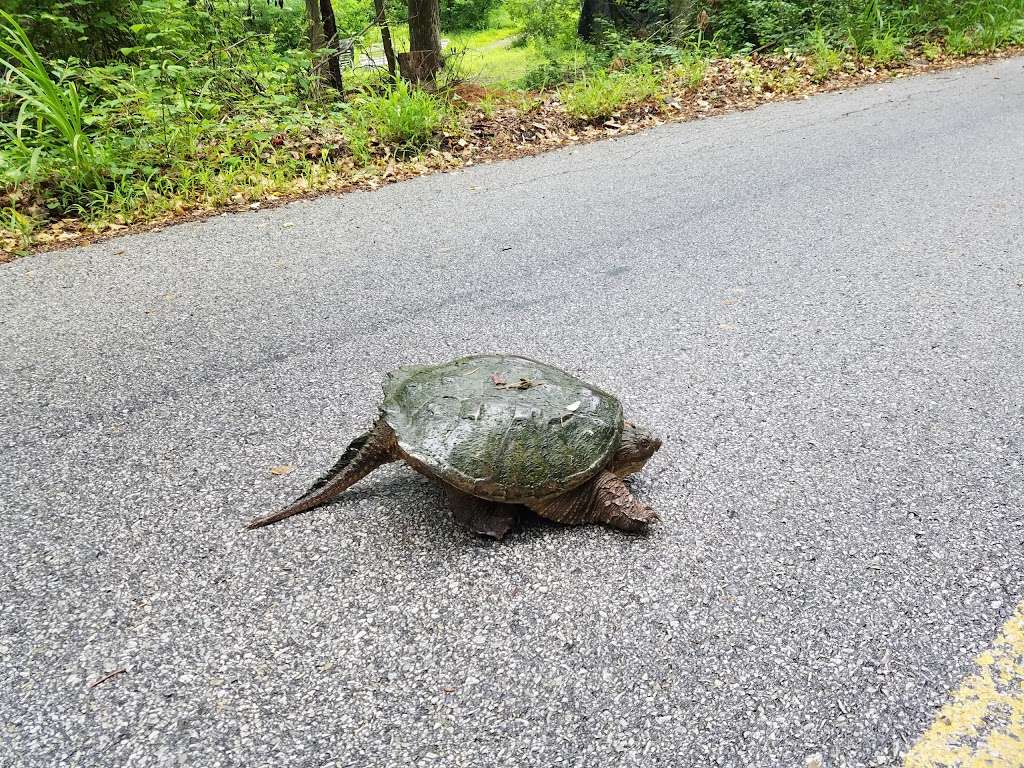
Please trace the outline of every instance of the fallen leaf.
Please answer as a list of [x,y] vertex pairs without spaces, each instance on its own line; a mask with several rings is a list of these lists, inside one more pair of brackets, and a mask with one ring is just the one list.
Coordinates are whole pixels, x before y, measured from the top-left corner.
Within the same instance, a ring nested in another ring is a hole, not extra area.
[[275,475],[281,476],[286,475],[292,472],[296,468],[291,465],[279,465],[271,467],[270,472]]

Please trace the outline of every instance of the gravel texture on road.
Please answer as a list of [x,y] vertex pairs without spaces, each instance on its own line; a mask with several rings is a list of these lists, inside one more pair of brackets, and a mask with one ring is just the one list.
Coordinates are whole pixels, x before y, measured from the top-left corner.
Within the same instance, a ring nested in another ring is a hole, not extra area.
[[[891,765],[922,731],[1024,594],[1024,60],[1014,59],[653,130],[649,133],[357,193],[177,226],[0,267],[0,507],[0,766],[798,766],[817,753],[826,767]],[[299,495],[373,419],[386,370],[481,351],[512,351],[554,363],[621,396],[629,417],[658,429],[666,442],[635,487],[663,516],[649,537],[532,523],[500,544],[478,539],[453,525],[437,488],[399,464],[379,470],[331,506],[252,533],[243,524]]]

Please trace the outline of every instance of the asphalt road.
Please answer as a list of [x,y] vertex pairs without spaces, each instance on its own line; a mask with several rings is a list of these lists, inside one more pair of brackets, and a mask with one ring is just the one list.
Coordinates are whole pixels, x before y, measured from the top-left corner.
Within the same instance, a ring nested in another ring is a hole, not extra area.
[[[798,766],[819,752],[825,766],[889,765],[921,733],[1024,594],[1024,59],[778,105],[545,155],[252,214],[232,215],[15,262],[0,269],[1,507],[0,765],[7,766]],[[666,440],[637,487],[664,519],[650,537],[534,524],[499,545],[476,539],[453,525],[434,486],[397,464],[377,472],[332,506],[253,533],[242,524],[299,494],[373,418],[384,372],[403,364],[492,350],[520,352],[555,363],[621,395],[630,417],[655,427]]]

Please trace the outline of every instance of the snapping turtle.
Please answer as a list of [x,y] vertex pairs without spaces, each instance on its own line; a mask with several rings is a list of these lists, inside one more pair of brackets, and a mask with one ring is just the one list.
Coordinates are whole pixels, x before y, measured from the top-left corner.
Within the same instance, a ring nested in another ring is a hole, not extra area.
[[285,509],[250,522],[249,529],[267,525],[326,504],[377,467],[400,459],[445,488],[457,520],[476,532],[500,538],[513,526],[517,505],[525,505],[543,517],[565,524],[602,523],[628,531],[641,531],[658,517],[632,495],[621,478],[640,470],[662,443],[648,431],[625,420],[617,398],[555,367],[523,357],[504,355],[475,355],[434,366],[407,366],[388,374],[380,414],[370,431],[354,439],[337,463],[305,493]]

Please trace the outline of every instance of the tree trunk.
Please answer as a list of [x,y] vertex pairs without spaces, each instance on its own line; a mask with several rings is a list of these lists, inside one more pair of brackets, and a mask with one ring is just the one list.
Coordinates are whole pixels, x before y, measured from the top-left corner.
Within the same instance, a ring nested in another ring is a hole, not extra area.
[[393,81],[397,79],[397,68],[394,50],[385,11],[385,0],[374,0],[374,4],[376,13],[376,22],[380,29],[384,52],[387,63],[390,76]]
[[345,93],[340,58],[340,41],[338,37],[335,14],[331,0],[319,0],[325,38],[325,46],[330,52],[327,61],[327,68],[329,80],[332,86],[341,93]]
[[442,64],[442,54],[440,40],[439,0],[408,0],[409,18],[409,53],[398,56],[403,78],[415,83],[432,83]]
[[611,0],[583,0],[577,29],[579,37],[584,41],[593,42],[600,31],[600,20],[611,24]]
[[[324,44],[324,35],[323,24],[318,0],[305,0],[305,3],[309,21],[308,30],[309,47],[314,54],[322,49]],[[313,71],[314,77],[322,78],[324,73],[324,62],[315,59]]]

